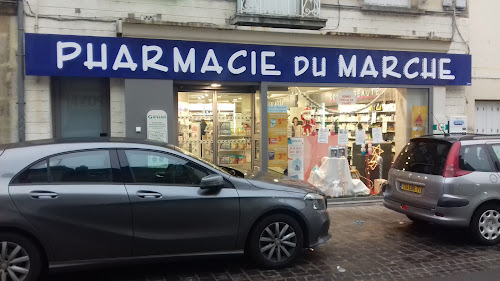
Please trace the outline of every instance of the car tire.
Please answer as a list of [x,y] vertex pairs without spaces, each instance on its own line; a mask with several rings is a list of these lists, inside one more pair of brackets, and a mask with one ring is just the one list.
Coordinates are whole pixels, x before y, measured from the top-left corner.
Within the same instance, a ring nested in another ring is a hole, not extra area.
[[42,258],[42,254],[38,246],[29,239],[24,236],[13,233],[0,233],[0,281],[5,274],[6,280],[15,280],[9,275],[14,273],[19,280],[28,281],[35,281],[40,279],[44,263]]
[[247,251],[251,258],[260,266],[271,269],[283,268],[293,263],[303,250],[303,231],[299,223],[293,218],[287,215],[281,214],[275,214],[264,218],[257,223],[250,234]]
[[500,243],[500,206],[496,204],[485,204],[477,209],[472,216],[469,228],[470,233],[473,239],[477,242],[484,245],[494,245]]

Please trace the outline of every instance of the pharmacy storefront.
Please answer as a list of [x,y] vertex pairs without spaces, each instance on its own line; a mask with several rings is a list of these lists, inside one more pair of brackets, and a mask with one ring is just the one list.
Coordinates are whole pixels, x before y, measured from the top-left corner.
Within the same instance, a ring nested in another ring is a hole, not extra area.
[[[319,187],[328,186],[330,196],[372,195],[383,182],[396,155],[411,138],[435,132],[444,127],[433,118],[434,86],[466,86],[471,84],[471,57],[467,55],[376,50],[300,47],[130,38],[117,38],[36,34],[26,34],[26,74],[30,76],[49,76],[51,80],[54,137],[110,136],[110,120],[122,113],[127,137],[155,139],[172,143],[210,162],[244,172],[262,170],[307,180]],[[122,81],[123,111],[113,110],[109,85],[110,79]]]

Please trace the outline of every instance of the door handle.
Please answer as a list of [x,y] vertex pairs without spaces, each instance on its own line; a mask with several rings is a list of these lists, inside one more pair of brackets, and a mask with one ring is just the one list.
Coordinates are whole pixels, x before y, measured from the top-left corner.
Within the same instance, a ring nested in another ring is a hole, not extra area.
[[149,191],[148,191],[141,190],[137,192],[137,195],[141,198],[161,198],[162,196],[162,194],[157,192]]
[[32,191],[31,193],[30,191],[30,196],[35,199],[54,199],[58,197],[58,194],[54,192],[46,191]]

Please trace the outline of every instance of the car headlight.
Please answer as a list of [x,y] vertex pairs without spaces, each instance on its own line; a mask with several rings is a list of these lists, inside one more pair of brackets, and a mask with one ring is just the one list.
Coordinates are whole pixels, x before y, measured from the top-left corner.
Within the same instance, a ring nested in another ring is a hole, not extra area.
[[313,209],[318,210],[322,210],[326,209],[326,205],[327,206],[325,197],[319,194],[313,193],[309,193],[305,195],[304,200],[310,201],[312,203]]

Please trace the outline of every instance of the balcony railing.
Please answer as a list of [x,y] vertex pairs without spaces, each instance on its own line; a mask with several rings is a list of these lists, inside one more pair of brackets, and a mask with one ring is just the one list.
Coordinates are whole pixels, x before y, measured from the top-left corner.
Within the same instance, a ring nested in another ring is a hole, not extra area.
[[320,0],[246,0],[237,0],[237,5],[238,13],[243,14],[278,16],[303,17],[312,18],[319,18],[320,14]]

